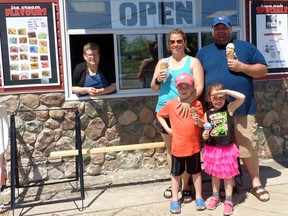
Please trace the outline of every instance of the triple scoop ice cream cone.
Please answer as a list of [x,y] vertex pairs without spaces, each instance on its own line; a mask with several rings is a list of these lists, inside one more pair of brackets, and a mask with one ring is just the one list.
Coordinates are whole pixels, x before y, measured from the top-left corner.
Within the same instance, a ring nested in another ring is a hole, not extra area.
[[160,63],[160,72],[163,71],[165,71],[167,75],[166,79],[162,81],[165,82],[166,81],[169,75],[169,74],[167,70],[169,66],[168,62],[164,62]]
[[235,57],[235,50],[234,52],[235,48],[235,47],[233,43],[229,43],[226,47],[226,55],[228,59],[234,59]]

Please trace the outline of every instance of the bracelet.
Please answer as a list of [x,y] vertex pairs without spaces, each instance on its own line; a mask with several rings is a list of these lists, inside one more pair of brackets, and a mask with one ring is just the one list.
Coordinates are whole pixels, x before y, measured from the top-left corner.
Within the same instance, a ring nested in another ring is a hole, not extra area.
[[155,79],[155,84],[159,86],[162,82],[160,82],[157,80],[157,76]]

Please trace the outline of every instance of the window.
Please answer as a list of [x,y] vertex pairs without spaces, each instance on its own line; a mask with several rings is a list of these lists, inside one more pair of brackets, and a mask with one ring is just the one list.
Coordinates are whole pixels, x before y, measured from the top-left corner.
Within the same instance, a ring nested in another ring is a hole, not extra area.
[[111,14],[110,1],[108,0],[67,0],[67,7],[68,25],[68,29],[111,29]]
[[111,34],[101,34],[85,35],[79,34],[81,35],[70,35],[70,39],[69,37],[70,42],[71,62],[71,72],[75,67],[76,65],[80,63],[85,61],[83,57],[83,46],[88,43],[91,42],[96,42],[100,47],[100,56],[99,71],[100,71],[105,74],[105,76],[109,83],[114,83],[116,82],[115,73],[115,60],[113,55],[114,51],[113,40],[113,35]]
[[150,34],[152,35],[117,35],[118,52],[119,84],[119,90],[129,89],[150,88],[150,83],[152,79],[153,75],[154,69],[158,61],[158,46],[157,35]]
[[[71,81],[71,72],[77,63],[83,61],[82,49],[84,44],[88,42],[95,42],[99,44],[101,49],[101,67],[110,82],[116,82],[117,88],[117,93],[112,95],[102,96],[100,97],[119,97],[152,95],[156,94],[150,88],[150,84],[153,74],[155,65],[159,59],[171,55],[167,49],[167,37],[170,31],[175,28],[180,28],[186,33],[188,42],[187,45],[190,50],[189,55],[194,56],[200,48],[212,42],[211,31],[211,23],[214,18],[220,15],[224,15],[229,16],[233,24],[234,37],[239,38],[244,35],[241,30],[240,24],[241,22],[243,2],[239,0],[178,0],[164,1],[160,0],[156,1],[136,0],[67,0],[63,3],[67,24],[66,22],[67,29],[63,29],[66,35],[67,53],[67,65],[68,69],[67,80],[67,86]],[[77,98],[71,92],[71,88],[67,87],[67,92],[68,98]]]
[[222,15],[229,17],[233,25],[239,25],[239,16],[239,9],[238,7],[239,1],[231,0],[206,0],[202,0],[202,4],[201,11],[202,11],[201,16],[202,21],[201,25],[207,27],[211,27],[212,19],[218,16],[224,16]]

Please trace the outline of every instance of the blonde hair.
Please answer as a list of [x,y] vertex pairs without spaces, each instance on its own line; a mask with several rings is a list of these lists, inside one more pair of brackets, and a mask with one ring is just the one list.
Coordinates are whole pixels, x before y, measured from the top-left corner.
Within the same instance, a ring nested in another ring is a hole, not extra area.
[[94,43],[86,43],[88,44],[84,45],[83,50],[83,54],[86,54],[87,50],[91,49],[92,50],[98,51],[99,55],[100,53],[100,46],[98,44]]

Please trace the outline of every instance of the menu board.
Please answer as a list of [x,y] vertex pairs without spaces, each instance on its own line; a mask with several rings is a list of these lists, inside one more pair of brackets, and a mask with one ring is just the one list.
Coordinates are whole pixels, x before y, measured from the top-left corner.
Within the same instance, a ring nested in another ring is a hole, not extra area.
[[1,27],[2,54],[3,64],[2,76],[4,81],[2,83],[3,87],[23,87],[27,85],[32,86],[55,85],[59,84],[58,68],[56,47],[54,15],[54,4],[48,4],[26,5],[0,5],[0,19],[5,21]]
[[288,71],[288,48],[287,50],[288,42],[288,2],[252,2],[251,5],[251,23],[252,43],[256,45],[265,58],[268,66],[268,74],[286,74]]

